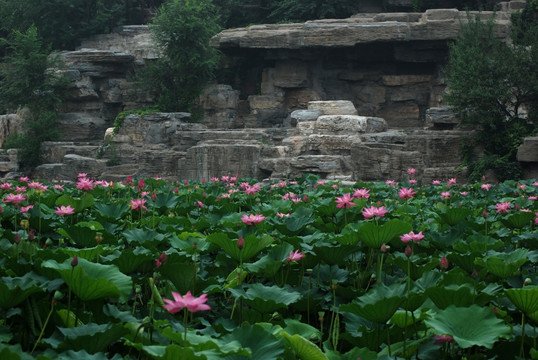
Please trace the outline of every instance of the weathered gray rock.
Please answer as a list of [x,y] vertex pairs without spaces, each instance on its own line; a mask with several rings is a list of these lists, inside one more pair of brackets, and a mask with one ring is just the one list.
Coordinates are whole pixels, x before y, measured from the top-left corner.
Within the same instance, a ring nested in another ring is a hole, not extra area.
[[529,137],[525,138],[523,142],[520,146],[517,153],[517,160],[521,162],[538,162],[538,136],[533,137]]
[[296,110],[291,113],[290,118],[291,116],[292,123],[296,124],[301,122],[308,121],[313,121],[317,119],[318,117],[322,115],[322,111],[320,110]]
[[4,115],[0,115],[0,148],[9,136],[14,134],[20,132],[22,128],[23,118],[18,114],[8,114]]
[[110,124],[99,116],[85,113],[62,113],[58,122],[60,130],[61,140],[66,141],[82,141],[101,140],[103,135],[102,135]]
[[106,160],[102,160],[78,155],[74,154],[66,154],[63,160],[63,165],[65,165],[61,167],[61,177],[69,179],[76,180],[78,173],[86,173],[89,178],[97,178],[103,173],[106,168]]
[[450,107],[432,107],[426,110],[426,115],[425,117],[426,121],[426,125],[430,125],[436,127],[442,126],[440,127],[446,126],[453,127],[459,124],[459,120],[458,120],[453,112]]
[[357,115],[357,111],[355,107],[351,101],[343,100],[333,100],[329,101],[312,101],[308,103],[308,110],[317,110],[321,111],[322,115]]

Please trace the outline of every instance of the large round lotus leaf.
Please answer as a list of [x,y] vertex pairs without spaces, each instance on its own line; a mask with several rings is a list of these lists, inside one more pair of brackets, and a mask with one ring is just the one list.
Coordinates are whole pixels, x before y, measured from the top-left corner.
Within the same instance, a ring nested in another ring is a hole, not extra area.
[[120,272],[115,265],[105,265],[90,262],[80,257],[77,266],[71,267],[71,259],[67,259],[63,263],[59,263],[53,260],[44,261],[42,266],[48,268],[56,270],[71,289],[81,300],[88,301],[106,297],[115,298],[120,298],[120,300],[125,300],[129,297],[132,287],[132,279]]
[[510,327],[504,324],[503,320],[497,318],[493,312],[489,307],[482,307],[475,305],[468,307],[459,307],[451,306],[439,312],[431,318],[425,320],[426,325],[436,334],[441,335],[449,335],[453,337],[455,342],[463,349],[475,346],[482,346],[491,349],[495,343],[502,337],[508,337],[511,332]]
[[538,311],[538,288],[535,286],[516,289],[507,289],[506,294],[512,303],[519,309],[532,318],[532,315],[537,315]]
[[357,315],[371,321],[384,324],[393,316],[396,311],[405,300],[405,284],[393,285],[389,287],[382,284],[381,283],[368,293],[360,297],[357,302],[350,303],[341,305],[339,310]]
[[508,253],[494,252],[490,255],[483,258],[475,258],[475,264],[485,267],[489,272],[503,279],[505,279],[510,276],[514,276],[519,274],[521,266],[528,261],[528,250],[520,248]]
[[390,242],[391,240],[412,230],[412,226],[408,223],[397,219],[392,219],[382,224],[376,224],[373,222],[366,222],[358,228],[358,235],[360,240],[369,247],[375,249],[379,249],[382,245]]
[[500,220],[508,227],[514,229],[520,229],[526,226],[530,226],[533,222],[536,217],[533,212],[524,212],[520,211],[520,212],[513,213],[506,217]]
[[302,360],[328,360],[328,359],[318,346],[301,336],[297,334],[291,335],[284,331],[281,334],[287,341],[291,347],[298,358]]
[[280,358],[284,352],[284,345],[281,339],[277,339],[273,334],[258,325],[246,325],[241,327],[237,327],[233,332],[223,337],[222,340],[227,341],[238,341],[243,348],[249,348],[252,354],[252,359],[261,360],[272,360]]
[[442,209],[438,214],[443,221],[449,225],[453,226],[465,220],[465,218],[471,214],[472,210],[466,207],[452,207],[450,208]]
[[238,261],[247,261],[264,249],[274,241],[272,237],[266,234],[259,237],[255,235],[249,235],[244,238],[244,245],[242,249],[237,246],[237,239],[231,239],[224,233],[214,233],[207,236],[206,241],[217,245],[223,249],[229,256]]
[[258,311],[265,313],[269,313],[285,307],[297,301],[301,298],[301,294],[297,292],[290,292],[277,286],[266,286],[258,283],[251,286],[245,293],[245,302]]

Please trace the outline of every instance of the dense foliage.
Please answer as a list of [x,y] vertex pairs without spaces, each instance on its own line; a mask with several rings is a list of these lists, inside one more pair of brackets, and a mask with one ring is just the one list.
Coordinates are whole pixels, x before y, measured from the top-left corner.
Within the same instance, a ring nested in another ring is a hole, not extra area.
[[53,49],[74,49],[79,43],[82,38],[101,33],[109,33],[115,26],[129,24],[141,24],[147,22],[153,8],[159,7],[163,0],[71,0],[67,1],[61,0],[0,0],[0,37],[7,37],[14,29],[23,32],[33,25],[37,27],[40,36],[45,44],[50,44]]
[[[536,31],[532,30],[538,28],[536,22],[526,22],[527,29],[519,26],[520,31],[514,31],[522,40],[509,44],[495,37],[492,23],[470,18],[468,22],[462,26],[462,34],[450,47],[449,60],[445,70],[448,89],[446,99],[453,107],[463,124],[477,126],[480,132],[466,147],[466,161],[471,171],[471,179],[476,179],[488,169],[493,169],[500,180],[518,178],[521,174],[521,168],[516,159],[517,150],[524,136],[532,135],[538,127],[536,108],[538,101],[538,48],[527,44],[537,44]],[[477,158],[473,149],[478,145],[484,152]]]
[[163,111],[194,111],[194,105],[207,81],[211,79],[218,62],[218,55],[217,50],[209,45],[209,39],[219,31],[217,8],[212,4],[211,0],[170,0],[161,7],[150,25],[157,45],[161,50],[161,55],[158,60],[150,64],[140,73],[143,85],[153,90],[156,94],[158,108]]
[[0,113],[8,112],[14,112],[24,107],[25,120],[22,134],[13,134],[2,146],[19,148],[19,160],[23,167],[31,167],[39,164],[41,152],[40,147],[43,141],[54,140],[57,135],[57,128],[55,124],[57,117],[57,106],[61,103],[66,87],[66,80],[52,72],[45,71],[54,63],[53,57],[49,56],[49,48],[43,44],[42,39],[38,37],[36,26],[31,26],[26,32],[14,31],[4,42],[9,50],[0,69]]
[[538,230],[538,181],[507,182],[496,185],[481,183],[459,185],[455,178],[418,186],[410,168],[410,179],[403,182],[341,184],[323,181],[311,175],[292,181],[264,183],[227,176],[200,182],[187,181],[170,184],[158,179],[128,179],[123,183],[90,180],[81,173],[75,185],[33,182],[26,178],[0,184],[0,197],[3,203],[0,218],[0,357],[10,359],[243,359],[362,360],[405,358],[436,359],[515,359],[535,357],[538,320]]

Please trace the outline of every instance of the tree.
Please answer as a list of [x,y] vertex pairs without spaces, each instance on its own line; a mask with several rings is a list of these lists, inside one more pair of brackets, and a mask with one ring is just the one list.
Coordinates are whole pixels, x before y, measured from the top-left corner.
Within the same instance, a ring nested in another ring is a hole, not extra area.
[[156,92],[158,108],[163,111],[193,111],[195,103],[207,81],[212,78],[218,61],[218,51],[209,45],[210,38],[220,30],[216,8],[210,0],[169,0],[159,10],[150,27],[157,45],[161,52],[161,57],[153,63],[148,64],[147,68],[141,75],[145,86]]
[[[531,134],[537,128],[535,110],[538,99],[538,60],[536,46],[527,46],[503,42],[495,37],[492,22],[484,22],[469,17],[468,23],[463,25],[461,36],[450,46],[448,63],[445,69],[448,91],[446,99],[460,119],[462,124],[475,126],[479,132],[464,149],[464,160],[470,169],[470,180],[476,180],[488,169],[493,169],[500,181],[521,176],[521,168],[516,159],[516,154],[523,137]],[[483,154],[477,157],[472,153],[476,145],[483,149]]]
[[24,32],[14,31],[8,39],[4,39],[8,53],[0,67],[0,108],[2,112],[9,111],[15,111],[19,108],[24,107],[30,111],[23,125],[24,133],[16,135],[7,141],[9,147],[15,147],[20,149],[19,160],[24,167],[31,167],[39,163],[40,157],[40,146],[42,141],[53,140],[57,134],[57,128],[55,124],[57,116],[56,108],[62,101],[67,82],[64,78],[57,76],[52,72],[46,70],[53,65],[49,53],[49,47],[43,45],[42,41],[38,36],[36,27],[32,26]]

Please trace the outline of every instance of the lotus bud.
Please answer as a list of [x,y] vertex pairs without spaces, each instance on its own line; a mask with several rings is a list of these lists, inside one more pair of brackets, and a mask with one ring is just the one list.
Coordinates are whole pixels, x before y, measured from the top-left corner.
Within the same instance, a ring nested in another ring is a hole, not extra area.
[[100,244],[102,242],[103,238],[103,234],[100,232],[96,232],[95,238],[95,242],[96,240],[97,244]]
[[532,284],[532,280],[530,278],[526,278],[524,281],[524,286],[528,286],[528,285]]
[[384,242],[381,246],[380,250],[382,251],[380,252],[386,253],[389,249],[390,251],[390,246],[387,246]]
[[240,249],[241,249],[245,246],[245,242],[243,238],[243,237],[240,236],[238,239],[237,243],[237,247]]
[[449,263],[446,257],[447,256],[443,256],[441,259],[440,263],[440,267],[443,271],[444,270],[448,269],[449,265]]
[[72,260],[71,263],[71,265],[73,268],[77,266],[78,264],[78,257],[79,256],[75,255]]
[[412,250],[410,246],[408,246],[410,245],[406,246],[405,251],[405,255],[409,258],[412,254]]
[[56,300],[61,300],[64,296],[65,295],[61,292],[57,290],[56,290],[53,297]]

